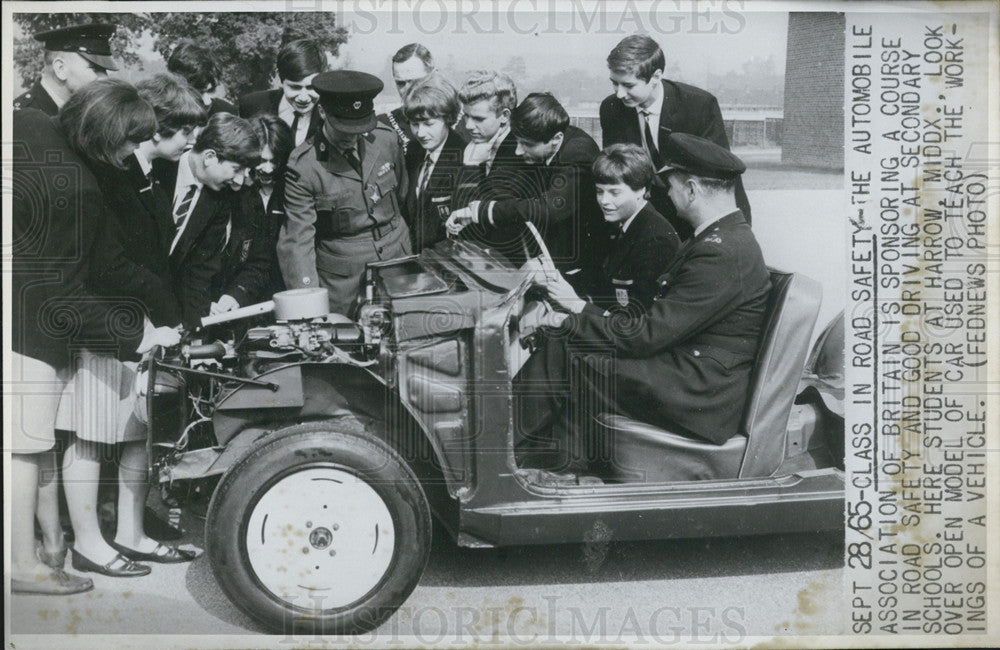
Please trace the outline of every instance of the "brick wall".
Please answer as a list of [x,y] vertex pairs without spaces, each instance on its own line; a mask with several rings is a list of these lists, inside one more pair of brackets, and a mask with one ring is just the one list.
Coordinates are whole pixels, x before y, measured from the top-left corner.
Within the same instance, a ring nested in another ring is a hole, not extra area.
[[844,163],[844,78],[845,16],[841,13],[794,13],[789,13],[784,99],[784,111],[781,138],[783,163],[842,170]]

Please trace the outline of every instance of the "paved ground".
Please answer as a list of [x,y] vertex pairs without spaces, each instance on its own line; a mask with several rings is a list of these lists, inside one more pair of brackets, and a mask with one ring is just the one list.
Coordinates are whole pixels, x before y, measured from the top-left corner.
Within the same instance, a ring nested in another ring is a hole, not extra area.
[[[652,642],[667,643],[676,638],[707,642],[748,636],[838,632],[841,614],[836,605],[841,588],[842,536],[810,534],[721,539],[482,549],[460,549],[445,535],[437,534],[424,578],[401,610],[375,633],[354,640],[358,643],[455,643],[467,645],[500,641],[542,643],[560,638],[592,643],[637,635]],[[188,565],[155,565],[151,575],[133,580],[94,576],[95,591],[71,597],[14,596],[9,604],[12,634],[68,634],[84,644],[102,648],[103,642],[89,635],[161,635],[157,641],[170,642],[170,635],[239,635],[236,645],[260,643],[245,636],[266,632],[229,602],[217,585],[205,556]],[[184,516],[188,542],[199,542],[203,530],[200,520]],[[26,643],[15,638],[18,647],[33,647],[43,636]]]

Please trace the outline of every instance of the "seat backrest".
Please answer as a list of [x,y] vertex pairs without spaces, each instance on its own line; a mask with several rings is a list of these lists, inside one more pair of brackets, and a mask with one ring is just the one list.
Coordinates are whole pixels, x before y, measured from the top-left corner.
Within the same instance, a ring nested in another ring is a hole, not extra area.
[[791,409],[809,350],[809,343],[821,302],[822,291],[819,283],[801,274],[787,273],[770,269],[772,287],[769,295],[764,328],[751,380],[751,387],[744,413],[743,430],[749,438],[740,473],[740,478],[770,476],[782,463],[786,446],[786,430]]

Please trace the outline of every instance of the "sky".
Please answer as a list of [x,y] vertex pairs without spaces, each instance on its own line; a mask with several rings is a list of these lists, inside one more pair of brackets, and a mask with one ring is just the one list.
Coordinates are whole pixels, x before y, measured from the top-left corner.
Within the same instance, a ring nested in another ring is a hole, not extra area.
[[380,75],[394,50],[416,40],[429,48],[439,60],[454,56],[459,67],[470,69],[502,66],[511,56],[522,55],[532,75],[556,73],[569,67],[604,71],[606,55],[624,35],[645,31],[662,45],[670,62],[675,62],[681,70],[681,80],[696,84],[703,83],[708,74],[720,74],[739,69],[749,57],[774,58],[776,71],[784,70],[787,23],[786,13],[755,13],[729,9],[726,2],[710,2],[698,12],[669,10],[676,6],[670,2],[597,4],[589,1],[527,0],[500,5],[489,0],[463,2],[446,8],[439,0],[401,0],[390,9],[373,10],[385,4],[376,0],[354,0],[341,12],[342,22],[352,33],[341,54],[351,67]]
[[[751,58],[773,59],[775,71],[780,75],[784,71],[788,13],[750,11],[729,0],[707,0],[691,7],[676,0],[597,2],[590,0],[343,0],[336,2],[321,0],[286,0],[280,3],[193,4],[199,11],[216,9],[333,10],[349,32],[349,39],[340,53],[340,66],[371,72],[389,83],[389,59],[400,46],[416,41],[428,46],[441,67],[457,72],[483,68],[501,69],[512,57],[521,56],[531,79],[572,69],[591,71],[603,78],[606,74],[605,58],[614,45],[629,33],[644,32],[656,39],[666,52],[671,78],[704,87],[709,77],[739,70]],[[148,46],[139,55],[153,64],[145,72],[158,71],[163,62]],[[390,84],[379,103],[399,103]],[[171,10],[177,6],[157,3],[149,8]]]

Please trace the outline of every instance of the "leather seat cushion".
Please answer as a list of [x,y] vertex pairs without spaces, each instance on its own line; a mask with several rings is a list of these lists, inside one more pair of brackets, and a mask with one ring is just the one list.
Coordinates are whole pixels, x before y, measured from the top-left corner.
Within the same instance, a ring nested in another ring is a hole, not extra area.
[[689,481],[738,477],[747,443],[747,437],[739,433],[721,445],[699,440],[650,425],[624,416],[604,413],[598,416],[596,421],[613,457],[611,478],[625,482],[648,482]]

